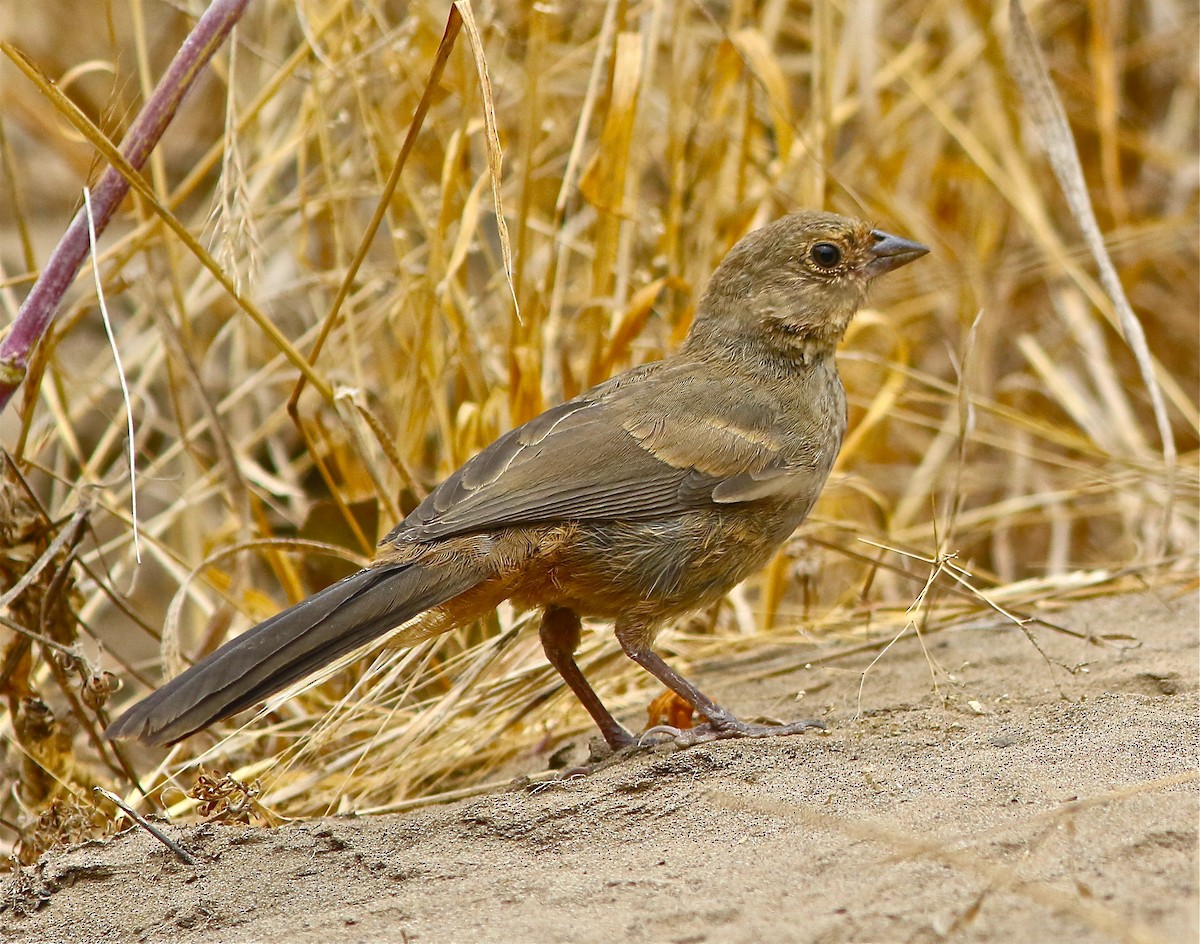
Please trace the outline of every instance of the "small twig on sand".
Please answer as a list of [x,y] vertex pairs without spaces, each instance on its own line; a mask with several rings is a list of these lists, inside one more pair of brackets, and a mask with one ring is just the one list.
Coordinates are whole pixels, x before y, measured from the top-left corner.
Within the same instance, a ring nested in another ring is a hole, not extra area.
[[111,792],[99,786],[94,786],[93,791],[113,803],[137,824],[146,830],[175,854],[181,861],[190,866],[194,867],[196,863],[194,857],[178,843],[173,840]]

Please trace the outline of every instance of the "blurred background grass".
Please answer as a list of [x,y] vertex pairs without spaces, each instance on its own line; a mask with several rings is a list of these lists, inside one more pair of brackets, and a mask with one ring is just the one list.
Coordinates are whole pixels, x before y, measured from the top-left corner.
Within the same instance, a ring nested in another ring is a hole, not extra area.
[[[5,456],[0,504],[0,594],[10,590],[50,548],[52,562],[12,601],[5,618],[64,646],[63,652],[0,629],[2,770],[14,787],[0,799],[0,843],[28,859],[49,842],[106,829],[111,807],[94,807],[90,787],[100,783],[147,807],[188,811],[198,764],[262,783],[259,811],[290,815],[391,808],[545,766],[544,750],[590,725],[545,663],[524,616],[510,612],[408,651],[373,653],[306,685],[247,729],[234,724],[158,755],[100,743],[105,716],[225,639],[365,562],[378,538],[434,484],[503,431],[616,371],[659,356],[682,337],[709,272],[741,234],[795,207],[822,207],[862,217],[933,247],[931,256],[891,277],[851,328],[840,361],[851,404],[850,433],[831,483],[810,521],[764,573],[662,641],[679,662],[785,644],[803,661],[813,636],[884,641],[915,623],[934,630],[982,610],[936,561],[950,553],[992,601],[1013,609],[1148,582],[1196,578],[1198,389],[1200,385],[1196,5],[1178,0],[1049,0],[1027,6],[1069,120],[1109,252],[1148,337],[1181,458],[1170,479],[1143,384],[1007,68],[1005,6],[972,0],[478,4],[475,10],[491,93],[485,94],[465,35],[458,37],[401,180],[314,367],[334,395],[306,389],[288,416],[298,371],[141,202],[130,198],[99,244],[102,281],[134,406],[141,564],[135,564],[123,401],[89,275],[80,278],[0,427]],[[183,107],[148,167],[157,194],[304,356],[325,325],[427,84],[446,22],[446,4],[258,1]],[[117,141],[203,7],[140,2],[24,4],[1,0],[5,35]],[[0,60],[0,306],[9,321],[100,166],[92,150],[8,60]],[[616,707],[637,711],[656,691],[602,628],[586,638],[580,661]],[[503,156],[500,193],[513,254],[512,289],[506,282],[488,163],[484,107],[492,105]]]

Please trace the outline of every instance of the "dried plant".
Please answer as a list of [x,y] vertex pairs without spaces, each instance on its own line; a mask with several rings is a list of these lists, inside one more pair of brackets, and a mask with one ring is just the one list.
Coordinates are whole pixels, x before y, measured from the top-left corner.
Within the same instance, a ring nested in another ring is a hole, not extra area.
[[[380,536],[439,480],[504,430],[615,371],[660,355],[683,336],[707,275],[738,236],[791,208],[816,205],[874,219],[935,249],[854,322],[840,360],[851,403],[850,434],[814,518],[765,572],[667,640],[683,661],[770,645],[808,646],[815,635],[885,641],[914,619],[929,629],[976,616],[990,604],[1015,611],[1081,594],[1195,576],[1198,511],[1197,9],[1178,0],[1140,6],[1055,0],[1029,5],[1034,37],[1056,88],[1108,256],[1143,331],[1163,406],[1160,420],[1078,212],[1054,173],[1062,158],[1014,76],[1008,17],[972,2],[483,4],[448,33],[446,4],[261,3],[251,4],[235,32],[236,66],[220,51],[146,166],[149,200],[127,199],[97,246],[100,279],[132,400],[141,563],[135,563],[124,402],[89,277],[78,279],[0,425],[7,456],[0,498],[4,773],[17,787],[0,800],[1,843],[30,842],[51,803],[88,801],[93,782],[152,808],[167,785],[186,792],[200,763],[263,789],[254,803],[283,816],[396,808],[538,768],[547,745],[588,727],[513,611],[409,650],[370,652],[275,699],[254,723],[191,739],[162,758],[102,743],[108,671],[124,679],[129,699],[265,616],[361,565]],[[115,142],[191,24],[177,8],[61,1],[8,17],[10,43]],[[0,58],[0,304],[11,317],[102,161],[35,82]],[[637,711],[657,694],[602,630],[587,637],[579,661],[613,704]],[[176,816],[196,809],[192,797],[168,805]]]

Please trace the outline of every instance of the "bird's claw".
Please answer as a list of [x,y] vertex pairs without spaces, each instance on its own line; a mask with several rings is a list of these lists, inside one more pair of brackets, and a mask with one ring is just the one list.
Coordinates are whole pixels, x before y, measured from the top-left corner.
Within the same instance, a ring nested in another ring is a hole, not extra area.
[[692,728],[681,729],[668,725],[659,725],[646,730],[638,737],[638,744],[644,748],[672,742],[679,748],[686,748],[707,742],[732,738],[760,738],[790,736],[803,733],[809,730],[825,730],[825,723],[814,720],[804,720],[782,725],[746,723],[732,717],[717,722],[709,721]]
[[640,747],[647,748],[667,743],[677,743],[679,739],[688,729],[683,729],[667,724],[660,724],[647,729],[637,736],[635,744]]

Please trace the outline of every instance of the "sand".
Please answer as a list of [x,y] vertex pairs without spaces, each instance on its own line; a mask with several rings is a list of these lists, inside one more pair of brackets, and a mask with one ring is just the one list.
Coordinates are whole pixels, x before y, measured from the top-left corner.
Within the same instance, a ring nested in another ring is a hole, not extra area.
[[141,829],[55,853],[6,882],[0,901],[0,941],[34,941],[759,942],[987,942],[1196,941],[1198,936],[1198,595],[1194,587],[1080,602],[1054,614],[1055,622],[1082,633],[1130,638],[1100,645],[1043,628],[1030,630],[1049,660],[1021,632],[998,620],[928,636],[927,653],[944,672],[935,676],[920,644],[910,636],[891,647],[859,686],[873,652],[821,663],[817,649],[764,653],[765,664],[788,669],[750,682],[728,670],[700,673],[698,679],[739,713],[823,718],[829,731],[784,739],[721,742],[636,757],[583,776],[390,816],[312,820],[270,829],[210,824],[165,827],[197,860],[191,868]]

